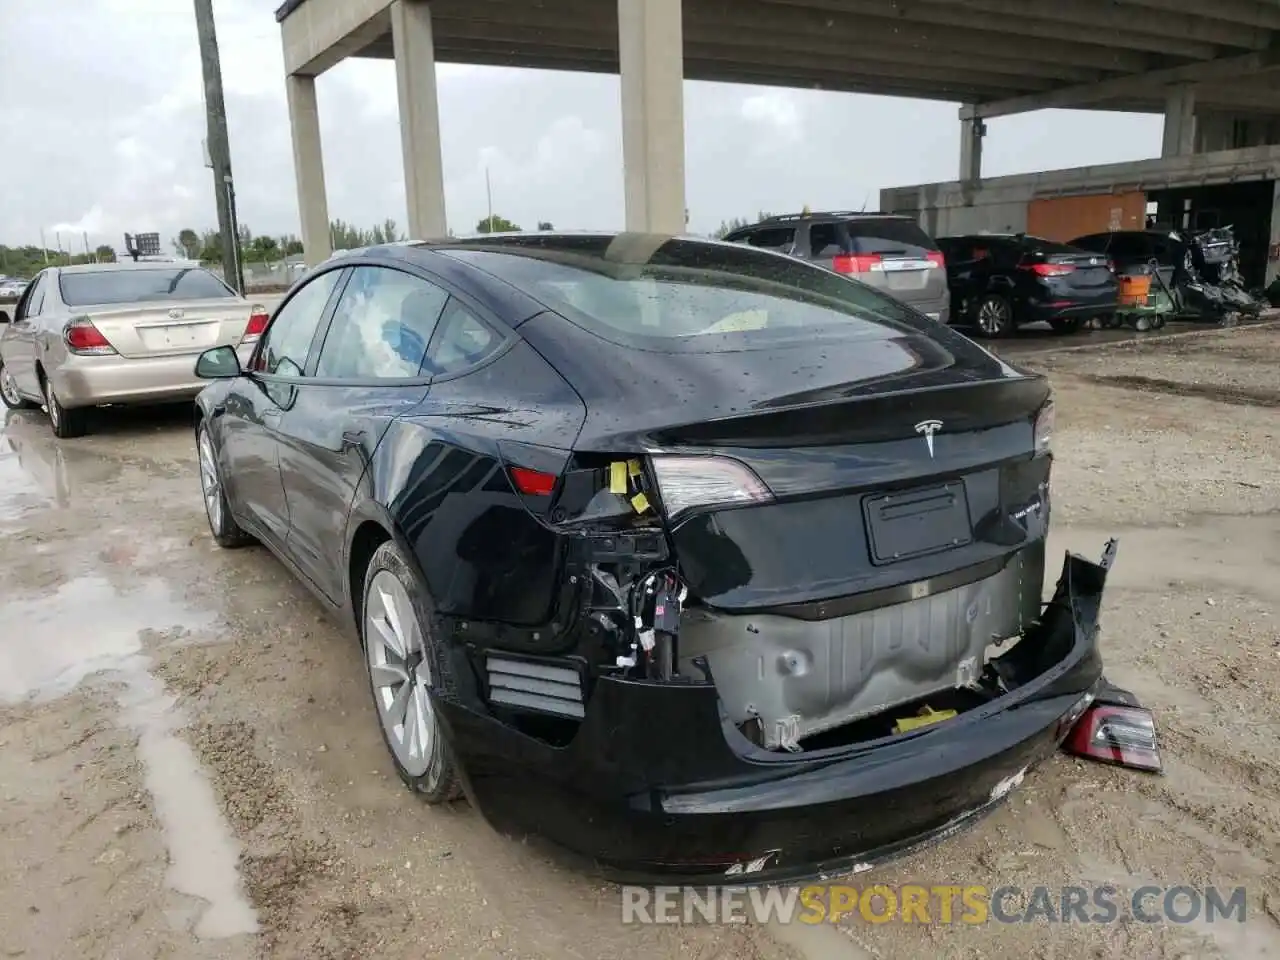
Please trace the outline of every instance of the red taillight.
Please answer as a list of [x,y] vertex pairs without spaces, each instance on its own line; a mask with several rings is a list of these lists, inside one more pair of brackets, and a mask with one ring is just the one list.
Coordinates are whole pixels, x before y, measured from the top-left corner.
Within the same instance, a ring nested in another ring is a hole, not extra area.
[[1147,708],[1096,703],[1087,709],[1072,729],[1063,746],[1068,753],[1099,761],[1159,773],[1162,767],[1153,715]]
[[241,341],[243,343],[251,342],[258,339],[266,329],[269,321],[269,315],[264,308],[255,306],[250,316]]
[[513,482],[520,493],[533,496],[550,496],[554,490],[557,479],[556,475],[521,467],[512,467],[510,471]]
[[64,332],[64,340],[69,351],[76,354],[85,354],[96,355],[117,353],[108,340],[88,318],[80,318],[70,322]]
[[882,257],[877,254],[846,254],[834,257],[833,268],[835,272],[843,274],[856,274],[870,272],[882,265]]
[[1071,264],[1051,263],[1022,264],[1022,269],[1026,269],[1042,277],[1054,277],[1063,276],[1071,273],[1075,270],[1075,266]]
[[927,258],[934,267],[945,268],[945,258],[942,252],[938,251],[932,251],[927,254]]

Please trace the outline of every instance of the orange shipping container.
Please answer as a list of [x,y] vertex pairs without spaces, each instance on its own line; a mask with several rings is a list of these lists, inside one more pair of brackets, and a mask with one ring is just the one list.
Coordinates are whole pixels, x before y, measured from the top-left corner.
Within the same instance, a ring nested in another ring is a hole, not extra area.
[[1142,192],[1119,193],[1035,199],[1028,204],[1027,234],[1062,242],[1086,235],[1115,230],[1144,230],[1146,219],[1146,195]]

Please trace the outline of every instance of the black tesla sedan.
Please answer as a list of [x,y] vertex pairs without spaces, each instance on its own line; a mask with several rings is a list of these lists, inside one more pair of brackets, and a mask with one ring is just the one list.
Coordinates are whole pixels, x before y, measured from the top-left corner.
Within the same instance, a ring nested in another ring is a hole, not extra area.
[[198,397],[196,433],[205,506],[218,544],[264,543],[359,635],[380,727],[401,778],[430,802],[465,794],[498,829],[547,836],[621,876],[778,879],[876,859],[953,828],[999,801],[1032,766],[1055,750],[1101,681],[1095,624],[1106,567],[1069,555],[1053,602],[1041,611],[1053,409],[1046,379],[1016,370],[952,330],[865,286],[779,254],[737,245],[641,234],[513,236],[377,247],[328,260],[289,291],[244,369],[230,346],[203,354],[197,372],[214,380]]

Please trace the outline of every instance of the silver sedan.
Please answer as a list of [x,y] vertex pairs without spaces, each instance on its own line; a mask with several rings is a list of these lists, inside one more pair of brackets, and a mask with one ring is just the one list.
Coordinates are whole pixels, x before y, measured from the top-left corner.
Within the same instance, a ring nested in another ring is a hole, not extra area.
[[0,311],[0,398],[9,409],[39,406],[47,411],[55,436],[74,437],[86,433],[88,409],[97,405],[159,403],[194,397],[205,384],[194,376],[195,359],[203,350],[227,344],[236,348],[245,363],[268,321],[266,309],[248,302],[210,272],[194,264],[131,262],[47,268],[35,277],[10,315]]

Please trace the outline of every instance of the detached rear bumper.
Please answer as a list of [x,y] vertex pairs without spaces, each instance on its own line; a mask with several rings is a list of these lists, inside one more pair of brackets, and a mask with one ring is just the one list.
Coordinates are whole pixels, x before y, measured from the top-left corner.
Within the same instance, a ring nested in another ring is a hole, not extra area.
[[[194,367],[199,354],[178,355],[147,358],[128,358],[117,355],[95,356],[68,356],[48,373],[59,400],[67,409],[104,404],[134,404],[159,403],[192,398],[209,383],[195,376]],[[253,344],[237,348],[242,366],[247,365]]]
[[674,877],[690,882],[777,881],[836,871],[896,855],[916,844],[953,831],[1000,801],[1027,771],[1056,750],[1103,676],[1095,640],[1106,567],[1069,555],[1055,597],[1038,626],[1000,660],[1018,685],[1011,691],[952,720],[908,734],[826,751],[782,756],[753,746],[724,718],[715,687],[709,683],[667,684],[601,678],[590,696],[581,726],[569,746],[555,747],[520,733],[460,699],[439,700],[436,706],[461,767],[468,797],[498,830],[540,835],[593,860],[619,879],[639,881]]

